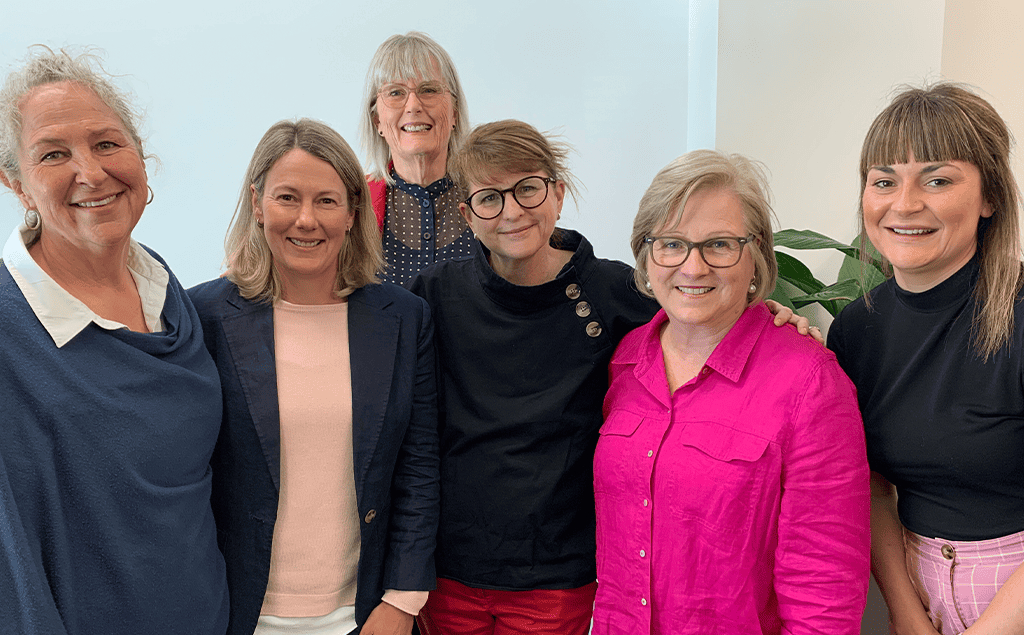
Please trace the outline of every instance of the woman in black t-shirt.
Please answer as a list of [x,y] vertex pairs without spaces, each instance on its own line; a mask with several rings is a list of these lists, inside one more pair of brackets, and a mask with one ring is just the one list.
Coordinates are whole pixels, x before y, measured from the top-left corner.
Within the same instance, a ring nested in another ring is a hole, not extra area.
[[1004,122],[987,102],[961,86],[945,83],[901,93],[873,122],[862,149],[860,215],[866,236],[891,266],[894,277],[846,308],[833,324],[828,343],[859,390],[872,474],[872,570],[889,607],[893,633],[1024,633],[1024,352],[1024,305],[1020,304],[1021,274],[1018,189],[1009,164],[1010,135]]

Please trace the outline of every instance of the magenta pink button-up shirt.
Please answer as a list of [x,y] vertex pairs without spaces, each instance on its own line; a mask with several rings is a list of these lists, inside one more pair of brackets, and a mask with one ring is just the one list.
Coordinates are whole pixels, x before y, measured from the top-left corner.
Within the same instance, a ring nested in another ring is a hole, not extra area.
[[624,338],[610,364],[610,388],[604,404],[605,419],[595,457],[598,588],[593,631],[595,635],[658,633],[858,634],[865,604],[869,571],[869,478],[863,429],[854,389],[831,352],[789,327],[775,328],[765,305],[749,306],[715,350],[698,376],[670,395],[658,333],[668,318],[663,311]]

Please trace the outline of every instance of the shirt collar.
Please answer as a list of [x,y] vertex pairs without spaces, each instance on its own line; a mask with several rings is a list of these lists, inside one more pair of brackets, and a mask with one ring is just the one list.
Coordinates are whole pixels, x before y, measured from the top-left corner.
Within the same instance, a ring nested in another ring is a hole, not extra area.
[[[101,317],[64,289],[42,270],[28,252],[27,246],[38,237],[39,229],[33,230],[22,224],[14,230],[3,248],[3,261],[35,315],[59,348],[65,345],[92,322],[107,330],[127,328],[124,324]],[[151,333],[164,330],[161,317],[170,275],[165,267],[136,242],[131,240],[127,266],[135,282],[142,304],[145,321]]]
[[390,174],[394,177],[396,185],[399,189],[419,199],[436,199],[442,194],[453,187],[454,183],[447,175],[425,187],[415,184],[407,182],[403,179],[392,169]]
[[739,380],[755,344],[769,321],[771,316],[770,312],[762,302],[747,307],[733,326],[728,332],[709,357],[705,365],[735,383]]
[[[733,382],[739,381],[751,353],[760,335],[771,319],[771,314],[762,302],[746,308],[737,321],[714,350],[704,365]],[[616,361],[628,364],[636,364],[636,374],[639,378],[653,371],[662,372],[663,360],[660,341],[661,326],[669,319],[664,310],[660,310],[652,320],[642,328],[647,330],[646,335],[631,346],[622,346],[616,354]]]

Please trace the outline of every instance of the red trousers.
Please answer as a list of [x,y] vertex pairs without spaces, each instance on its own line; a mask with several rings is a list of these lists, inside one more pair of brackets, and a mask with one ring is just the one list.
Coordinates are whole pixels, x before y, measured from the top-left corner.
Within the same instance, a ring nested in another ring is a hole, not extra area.
[[438,578],[436,590],[430,592],[428,601],[416,619],[422,635],[583,635],[589,633],[597,582],[576,589],[511,591],[476,589],[451,580]]

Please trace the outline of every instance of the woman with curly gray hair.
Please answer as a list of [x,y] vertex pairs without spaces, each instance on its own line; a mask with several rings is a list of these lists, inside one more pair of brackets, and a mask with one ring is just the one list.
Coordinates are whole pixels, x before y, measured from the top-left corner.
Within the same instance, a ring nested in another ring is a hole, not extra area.
[[4,405],[4,439],[0,449],[0,610],[8,632],[126,635],[144,632],[222,635],[228,622],[228,599],[224,561],[218,549],[210,504],[211,478],[209,463],[220,424],[220,390],[216,369],[203,343],[198,315],[176,279],[159,256],[132,240],[131,233],[152,196],[147,183],[144,151],[133,108],[90,55],[74,56],[40,47],[6,81],[0,93],[0,178],[25,208],[25,221],[6,242],[0,268],[0,400]]

